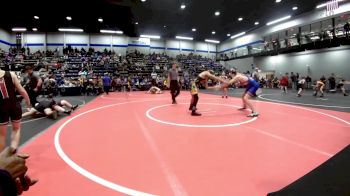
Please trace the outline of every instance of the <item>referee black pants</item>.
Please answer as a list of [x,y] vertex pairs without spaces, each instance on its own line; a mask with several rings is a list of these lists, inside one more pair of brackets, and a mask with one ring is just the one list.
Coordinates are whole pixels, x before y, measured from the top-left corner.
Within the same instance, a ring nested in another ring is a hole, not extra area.
[[33,107],[37,102],[38,104],[37,97],[39,93],[40,92],[37,92],[33,90],[28,90],[27,92],[31,103]]
[[170,89],[173,102],[177,100],[174,99],[180,94],[180,87],[177,80],[171,80],[170,85]]

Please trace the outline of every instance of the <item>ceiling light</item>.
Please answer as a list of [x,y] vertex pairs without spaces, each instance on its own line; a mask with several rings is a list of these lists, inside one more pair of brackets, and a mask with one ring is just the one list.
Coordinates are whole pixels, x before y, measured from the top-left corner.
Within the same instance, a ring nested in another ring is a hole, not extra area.
[[242,21],[244,19],[241,17],[237,19],[239,20],[237,21]]
[[291,18],[290,14],[289,16],[286,16],[281,18],[267,23],[266,25],[268,26],[282,21],[287,20]]
[[159,39],[162,38],[158,35],[140,35],[141,38],[146,38],[155,39]]
[[217,33],[214,31],[212,31],[213,36],[215,34]]
[[280,0],[276,0],[276,3],[280,3],[282,1]]
[[259,25],[259,22],[256,22],[253,24],[258,25]]
[[299,7],[295,6],[291,9],[293,10],[297,10],[298,8]]
[[231,39],[233,39],[241,36],[246,34],[246,32],[243,32],[232,36]]
[[232,34],[227,34],[227,37],[230,37],[231,35]]
[[12,31],[22,32],[23,31],[27,31],[27,29],[25,28],[12,28]]
[[205,42],[219,44],[220,42],[221,41],[213,40],[205,39]]
[[70,21],[71,19],[72,21],[72,17],[68,16],[65,18]]
[[83,32],[83,29],[68,28],[59,28],[58,30],[62,32]]
[[219,16],[220,14],[219,10],[218,12],[217,10],[215,13],[215,16]]
[[138,25],[140,23],[136,22],[135,21],[135,25]]
[[99,17],[98,22],[103,22],[103,20],[104,19],[100,18]]
[[39,18],[39,16],[33,16],[35,17],[33,18],[38,20]]
[[196,28],[193,28],[192,31],[195,32],[196,32]]
[[32,28],[33,31],[37,31],[39,29],[35,28]]
[[183,9],[187,8],[186,7],[186,5],[182,4],[180,8]]
[[145,2],[147,0],[141,0],[141,2]]
[[[326,7],[329,2],[325,3],[324,3],[316,6],[317,9],[321,8]],[[341,2],[345,0],[337,0],[337,2]],[[331,3],[333,3],[332,1]]]
[[189,40],[194,40],[192,39],[194,38],[190,37],[176,36],[176,39]]
[[117,34],[123,34],[123,31],[107,30],[100,30],[100,33],[104,33]]

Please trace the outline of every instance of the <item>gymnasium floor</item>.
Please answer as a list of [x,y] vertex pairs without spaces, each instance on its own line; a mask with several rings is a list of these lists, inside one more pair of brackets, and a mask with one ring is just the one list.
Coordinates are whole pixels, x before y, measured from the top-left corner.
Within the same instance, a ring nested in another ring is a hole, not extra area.
[[[236,90],[229,93],[233,96],[226,100],[215,94],[201,94],[198,107],[203,116],[193,118],[188,110],[190,96],[188,92],[182,92],[176,105],[170,105],[170,96],[168,92],[162,95],[148,95],[143,92],[125,93],[114,93],[97,97],[91,101],[81,97],[67,98],[70,102],[87,104],[67,118],[63,118],[56,123],[49,119],[40,119],[25,123],[23,132],[40,131],[40,135],[31,140],[23,139],[24,144],[21,151],[32,155],[28,161],[30,175],[41,180],[26,195],[40,196],[55,195],[196,195],[204,196],[221,195],[263,195],[280,189],[291,183],[326,161],[350,143],[350,98],[335,94],[328,94],[322,99],[312,97],[310,92],[306,92],[304,97],[297,98],[293,92],[283,96],[278,90],[264,90],[262,98],[253,102],[261,114],[260,118],[247,118],[248,111],[237,111],[242,101],[237,97],[242,90]],[[44,131],[50,124],[54,124]]]

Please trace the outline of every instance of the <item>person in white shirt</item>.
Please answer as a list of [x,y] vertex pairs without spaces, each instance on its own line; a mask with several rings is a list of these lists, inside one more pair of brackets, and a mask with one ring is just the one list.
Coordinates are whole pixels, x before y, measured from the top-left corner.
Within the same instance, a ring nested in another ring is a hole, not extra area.
[[297,96],[299,97],[303,96],[301,94],[304,88],[304,86],[306,82],[306,81],[305,77],[303,77],[298,81],[297,86],[298,92]]

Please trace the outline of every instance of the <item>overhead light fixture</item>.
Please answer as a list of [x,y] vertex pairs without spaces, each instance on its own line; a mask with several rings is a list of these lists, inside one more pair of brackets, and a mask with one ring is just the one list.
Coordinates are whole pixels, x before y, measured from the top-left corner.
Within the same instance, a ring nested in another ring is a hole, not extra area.
[[258,25],[259,25],[259,22],[256,22],[253,24]]
[[12,28],[12,31],[19,32],[23,32],[28,30],[25,28]]
[[[328,3],[324,3],[316,6],[317,9],[325,7],[330,3],[334,3],[332,2],[326,2]],[[337,2],[341,2],[345,0],[336,0]]]
[[215,16],[219,16],[220,14],[219,10],[218,12],[217,10],[215,13]]
[[135,25],[138,25],[140,23],[136,22],[135,21]]
[[295,6],[291,9],[293,10],[297,10],[298,8],[299,7]]
[[242,21],[244,19],[241,17],[237,19],[239,20],[237,21]]
[[147,0],[141,0],[141,2],[145,2]]
[[68,21],[72,20],[72,17],[71,16],[67,16],[66,18]]
[[104,33],[117,34],[123,34],[123,31],[107,30],[100,30],[100,33]]
[[192,39],[194,38],[190,37],[176,36],[176,39],[189,40],[194,40]]
[[33,18],[38,20],[39,18],[39,16],[33,16],[35,17]]
[[32,31],[37,31],[39,29],[36,28],[32,28]]
[[219,44],[221,42],[216,40],[205,39],[205,42]]
[[187,6],[183,4],[179,7],[182,9],[185,9],[186,7]]
[[141,38],[146,38],[155,39],[159,39],[162,38],[158,35],[140,35]]
[[290,14],[289,16],[286,16],[276,20],[269,22],[266,24],[267,26],[278,23],[282,21],[287,20],[291,18]]
[[103,22],[103,19],[102,18],[98,18],[98,22]]
[[59,28],[58,30],[61,32],[83,32],[83,29],[73,28]]
[[227,34],[227,37],[230,37],[231,35],[232,34]]
[[282,1],[280,0],[276,0],[276,3],[280,3]]
[[192,31],[195,32],[196,32],[196,28],[193,28]]
[[212,31],[213,36],[215,34],[217,33],[214,31]]
[[231,40],[232,39],[242,36],[246,34],[246,32],[244,32],[231,36]]

